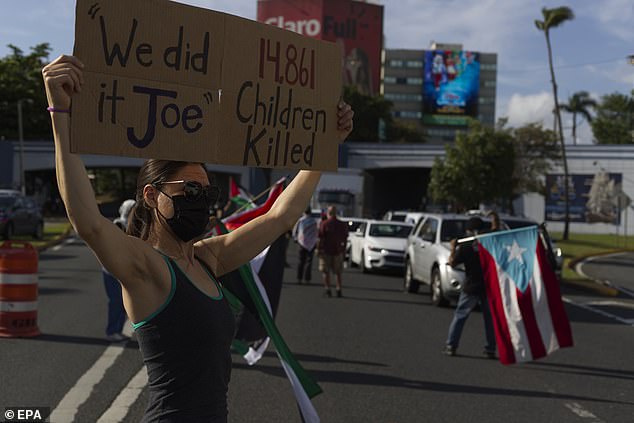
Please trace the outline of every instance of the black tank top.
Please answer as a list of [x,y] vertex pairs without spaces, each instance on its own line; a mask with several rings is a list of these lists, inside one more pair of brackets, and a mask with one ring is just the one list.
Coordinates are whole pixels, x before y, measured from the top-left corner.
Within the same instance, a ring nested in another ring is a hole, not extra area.
[[165,303],[144,320],[133,325],[148,374],[149,402],[142,423],[182,423],[199,422],[227,423],[227,393],[231,370],[231,360],[230,347],[234,334],[235,321],[229,305],[223,296],[220,287],[202,261],[201,263],[218,288],[219,297],[211,297],[196,287],[174,261],[165,257],[171,276],[171,291]]

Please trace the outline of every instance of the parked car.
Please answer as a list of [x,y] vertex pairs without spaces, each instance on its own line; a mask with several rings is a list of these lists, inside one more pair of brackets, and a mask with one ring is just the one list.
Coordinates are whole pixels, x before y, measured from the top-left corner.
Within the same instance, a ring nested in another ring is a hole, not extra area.
[[10,239],[15,235],[30,235],[39,240],[43,235],[43,228],[44,224],[40,208],[37,205],[34,200],[24,196],[19,191],[11,190],[0,190],[0,233],[4,239]]
[[364,273],[376,269],[402,269],[407,238],[413,227],[411,224],[389,221],[381,221],[371,220],[362,223],[351,238],[351,247],[349,261],[351,265],[359,265]]
[[[408,238],[405,259],[404,290],[411,293],[418,292],[421,283],[429,285],[433,304],[439,306],[449,305],[450,301],[458,297],[464,281],[464,271],[462,267],[452,268],[448,263],[450,252],[450,241],[455,238],[461,238],[465,233],[465,225],[470,217],[458,214],[428,214],[420,220]],[[484,219],[487,231],[490,226],[488,219]]]
[[348,236],[347,240],[344,260],[349,263],[350,250],[351,246],[351,239],[355,234],[357,230],[361,225],[363,223],[368,221],[367,219],[350,217],[344,217],[340,219],[348,224]]

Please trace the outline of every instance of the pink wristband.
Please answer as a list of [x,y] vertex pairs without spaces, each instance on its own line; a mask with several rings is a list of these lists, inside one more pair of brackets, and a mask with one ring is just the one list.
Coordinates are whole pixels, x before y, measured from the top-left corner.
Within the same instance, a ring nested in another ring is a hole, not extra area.
[[58,109],[57,109],[53,107],[47,107],[47,109],[46,110],[50,112],[63,113],[70,113],[70,110]]

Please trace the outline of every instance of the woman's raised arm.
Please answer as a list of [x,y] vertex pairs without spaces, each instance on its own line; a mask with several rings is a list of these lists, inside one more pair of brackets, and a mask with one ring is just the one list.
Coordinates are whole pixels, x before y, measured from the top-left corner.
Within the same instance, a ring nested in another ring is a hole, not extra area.
[[127,236],[109,220],[103,217],[99,211],[85,167],[79,156],[70,152],[71,99],[73,94],[80,92],[83,81],[82,71],[83,65],[77,58],[70,56],[61,56],[42,69],[53,128],[55,147],[55,162],[58,187],[70,221],[81,238],[85,240],[106,268],[123,282],[131,280],[137,275],[143,275],[144,253],[148,247],[140,240]]

